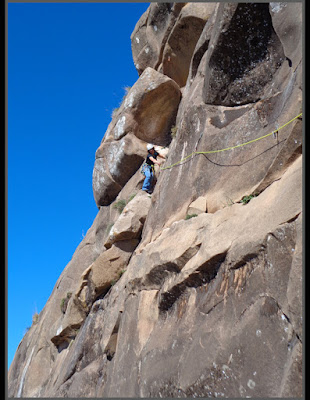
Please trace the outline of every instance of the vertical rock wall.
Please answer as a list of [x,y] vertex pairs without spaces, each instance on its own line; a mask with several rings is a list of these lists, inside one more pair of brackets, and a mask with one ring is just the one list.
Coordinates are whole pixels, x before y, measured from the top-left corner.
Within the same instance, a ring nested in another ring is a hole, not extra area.
[[[96,219],[56,283],[50,298],[36,321],[20,343],[9,371],[8,382],[9,397],[260,397],[302,397],[302,116],[302,3],[152,3],[138,22],[131,36],[133,57],[139,77],[114,115],[95,156],[93,188],[98,210]],[[168,156],[163,168],[156,170],[157,182],[152,197],[141,191],[143,176],[139,170],[145,156],[147,142],[155,143]],[[194,155],[179,163],[191,153],[232,148],[228,150]],[[278,135],[268,135],[278,129]]]

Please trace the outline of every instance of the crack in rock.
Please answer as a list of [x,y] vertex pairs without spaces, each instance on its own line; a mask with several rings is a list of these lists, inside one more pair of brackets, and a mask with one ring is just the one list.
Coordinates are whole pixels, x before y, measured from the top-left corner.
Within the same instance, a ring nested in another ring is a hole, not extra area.
[[216,255],[207,261],[198,268],[185,279],[179,283],[175,285],[165,292],[161,293],[159,301],[159,310],[162,312],[168,311],[182,294],[184,293],[187,288],[196,288],[207,284],[214,279],[217,275],[218,271],[220,267],[225,261],[227,252]]

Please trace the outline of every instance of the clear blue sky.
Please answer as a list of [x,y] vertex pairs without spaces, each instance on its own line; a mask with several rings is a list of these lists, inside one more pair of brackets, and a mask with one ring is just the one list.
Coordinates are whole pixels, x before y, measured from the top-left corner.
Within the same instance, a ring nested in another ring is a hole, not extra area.
[[148,3],[8,3],[8,157],[7,161],[8,203],[8,286],[8,367],[12,360],[18,345],[32,321],[32,315],[42,310],[48,299],[58,278],[91,225],[98,211],[92,193],[92,173],[96,151],[111,119],[112,110],[118,107],[124,94],[124,87],[133,85],[138,78],[132,57],[130,36],[139,18],[148,7]]

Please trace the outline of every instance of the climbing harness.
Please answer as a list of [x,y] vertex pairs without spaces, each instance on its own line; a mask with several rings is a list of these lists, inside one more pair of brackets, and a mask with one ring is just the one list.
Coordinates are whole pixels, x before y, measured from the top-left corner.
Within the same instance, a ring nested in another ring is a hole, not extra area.
[[298,118],[302,117],[302,113],[301,113],[280,127],[277,127],[277,129],[268,134],[264,135],[260,137],[241,144],[218,150],[202,151],[197,151],[193,152],[184,158],[173,164],[162,168],[159,170],[164,170],[169,169],[185,161],[192,156],[198,154],[208,154],[217,153],[225,151],[230,150],[247,145],[254,142],[258,141],[272,135],[278,140],[278,133],[280,129],[282,129]]
[[155,171],[154,166],[155,165],[150,165],[144,162],[141,167],[140,171],[144,176],[145,174],[145,172],[146,168],[150,168],[154,174]]

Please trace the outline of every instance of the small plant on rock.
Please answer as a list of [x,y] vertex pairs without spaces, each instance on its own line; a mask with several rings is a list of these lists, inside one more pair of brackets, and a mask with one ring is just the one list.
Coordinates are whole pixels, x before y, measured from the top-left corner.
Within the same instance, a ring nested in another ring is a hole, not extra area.
[[114,204],[113,208],[117,209],[121,215],[126,205],[135,197],[137,193],[132,193],[134,194],[131,194],[127,201],[123,199],[121,199]]
[[126,86],[123,88],[125,92],[125,95],[130,91],[131,87],[132,86]]
[[120,279],[122,275],[123,275],[126,270],[124,269],[122,269],[119,273],[119,277]]
[[170,132],[172,137],[174,138],[176,136],[177,132],[177,128],[174,124],[171,128],[171,131]]
[[111,117],[112,118],[114,118],[117,113],[119,109],[120,108],[115,108],[112,110]]
[[124,269],[123,269],[118,273],[118,277],[115,279],[114,279],[110,282],[111,286],[114,286],[118,280],[119,280],[126,270]]
[[118,210],[120,214],[122,213],[127,203],[126,202],[124,199],[121,199],[115,203],[113,207],[113,208]]
[[250,200],[257,196],[256,194],[252,194],[254,195],[249,195],[243,196],[243,198],[241,200],[242,204],[244,205],[250,202]]
[[40,315],[36,312],[35,312],[32,317],[32,325],[34,325],[38,322],[39,316]]
[[132,199],[133,201],[133,199],[136,195],[136,193],[135,193],[131,194],[131,195],[128,200],[127,203],[128,204]]
[[73,292],[67,292],[67,293],[66,297],[61,299],[61,302],[60,307],[63,314],[65,314],[68,304],[70,297],[71,299],[72,293]]
[[197,217],[197,214],[187,214],[185,218],[185,220],[191,219],[192,218]]
[[32,325],[27,327],[26,328],[26,332],[28,332],[32,326],[38,323],[39,318],[39,314],[36,312],[35,312],[32,317]]

